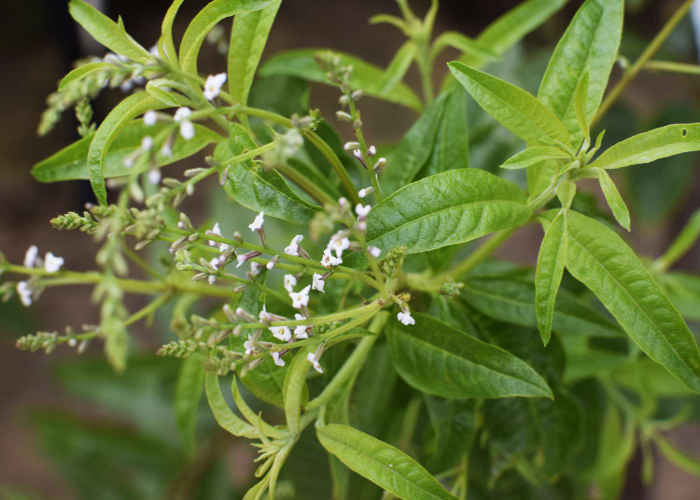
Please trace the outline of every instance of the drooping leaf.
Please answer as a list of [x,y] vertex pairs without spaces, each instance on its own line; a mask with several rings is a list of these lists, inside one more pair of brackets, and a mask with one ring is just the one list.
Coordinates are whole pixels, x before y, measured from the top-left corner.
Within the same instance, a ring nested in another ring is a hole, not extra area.
[[530,219],[531,211],[525,203],[525,196],[515,184],[484,171],[473,169],[458,169],[431,176],[403,187],[371,209],[367,221],[367,241],[384,251],[388,251],[395,247],[405,245],[409,254],[422,252],[449,245],[466,242],[492,232],[522,225]]
[[235,436],[244,437],[251,439],[256,439],[259,435],[257,429],[246,422],[235,414],[228,405],[223,396],[217,374],[213,371],[207,371],[205,378],[205,388],[208,402],[216,420],[220,426]]
[[[589,288],[600,300],[639,347],[652,359],[661,364],[693,390],[700,392],[700,352],[691,332],[678,312],[629,246],[613,231],[601,223],[570,210],[568,218],[568,254],[566,267],[573,276]],[[550,211],[544,214],[547,220],[552,220],[555,214]]]
[[617,56],[621,36],[624,7],[624,0],[587,0],[580,8],[556,47],[542,81],[537,98],[564,123],[572,137],[572,143],[577,146],[584,134],[579,127],[575,110],[575,94],[577,86],[588,70],[589,73],[585,108],[587,124],[597,111],[607,85],[610,72]]
[[415,57],[417,51],[415,43],[408,41],[397,51],[389,65],[383,73],[379,93],[385,95],[392,91],[403,79]]
[[126,98],[113,109],[100,125],[93,137],[87,155],[87,167],[92,188],[100,204],[106,205],[107,199],[103,169],[106,156],[112,143],[120,131],[135,117],[149,110],[163,109],[167,106],[151,96],[146,92],[139,92]]
[[146,86],[146,90],[151,96],[155,98],[168,107],[179,107],[179,102],[175,96],[168,91],[161,88],[158,84],[158,80],[150,80]]
[[241,12],[255,11],[265,8],[272,0],[214,0],[206,5],[195,17],[188,26],[184,34],[180,45],[179,60],[181,68],[196,77],[197,73],[197,61],[202,43],[212,28],[222,20]]
[[464,400],[451,400],[425,395],[424,400],[433,431],[433,438],[426,448],[428,459],[425,467],[432,472],[441,472],[454,466],[464,455],[469,453],[475,439],[477,431],[477,416],[476,411],[477,403],[474,399]]
[[508,159],[501,167],[505,169],[517,169],[526,168],[540,163],[547,160],[563,160],[570,157],[560,149],[549,146],[533,146],[527,148]]
[[[353,88],[362,90],[367,95],[408,107],[420,112],[422,108],[421,100],[409,87],[402,83],[398,83],[388,92],[382,92],[382,79],[383,71],[376,66],[350,55],[336,51],[332,53],[339,55],[343,66],[352,65],[353,71],[350,83]],[[282,75],[293,76],[320,83],[329,84],[325,72],[318,65],[315,60],[315,55],[324,52],[324,49],[315,48],[310,49],[301,49],[278,53],[267,61],[260,70],[261,76]]]
[[80,24],[94,39],[111,51],[138,62],[146,62],[152,58],[148,51],[138,44],[121,29],[119,25],[100,12],[95,8],[82,0],[71,0],[69,6],[69,11],[74,20]]
[[[87,161],[88,153],[94,134],[77,141],[37,164],[32,169],[32,174],[39,182],[54,182],[70,180],[85,180],[90,178]],[[124,161],[127,156],[137,150],[145,136],[155,136],[169,125],[163,123],[147,127],[142,121],[133,121],[124,127],[118,134],[110,146],[104,159],[103,172],[105,178],[123,176],[132,174],[138,165],[131,168],[125,166]],[[187,141],[178,134],[171,147],[172,156],[163,156],[159,149],[155,155],[156,165],[162,167],[193,155],[197,153],[209,144],[221,142],[224,138],[207,127],[195,124],[195,136]]]
[[250,408],[242,396],[238,387],[235,375],[232,380],[232,384],[231,389],[236,406],[243,416],[251,425],[255,425],[257,427],[267,436],[273,438],[282,438],[287,436],[286,431],[271,425],[266,422]]
[[675,124],[655,129],[634,136],[612,146],[603,152],[595,161],[588,165],[588,168],[615,169],[634,165],[650,163],[656,160],[688,152],[700,150],[700,124]]
[[[242,205],[254,211],[264,211],[266,215],[282,219],[296,224],[307,225],[321,208],[306,202],[294,193],[279,173],[275,170],[248,161],[230,166],[224,186],[225,190],[229,196]],[[257,146],[245,129],[241,125],[233,124],[231,128],[231,137],[217,146],[213,155],[220,164],[227,165],[228,160],[247,151],[253,150]]]
[[[468,280],[463,289],[461,296],[467,303],[482,313],[497,320],[535,328],[538,326],[535,307],[536,291],[534,283],[522,279],[502,278],[478,278]],[[620,336],[621,332],[616,326],[604,318],[592,308],[580,301],[574,295],[561,288],[557,295],[553,320],[553,330],[566,334],[572,334],[611,337]]]
[[695,476],[700,477],[700,459],[692,457],[681,450],[662,437],[657,435],[654,440],[658,447],[660,452],[671,462],[679,468]]
[[458,62],[452,62],[447,64],[455,77],[467,90],[480,106],[498,121],[506,128],[527,142],[534,145],[540,144],[541,140],[546,139],[559,141],[565,145],[570,147],[569,134],[566,128],[558,118],[533,96],[527,92],[513,85],[498,78],[474,69]]
[[499,54],[487,46],[477,41],[458,32],[452,31],[447,31],[440,34],[433,43],[430,56],[433,61],[446,47],[452,47],[462,52],[462,57],[482,62],[490,62],[499,59]]
[[329,424],[317,428],[317,435],[324,448],[337,457],[348,467],[392,494],[407,500],[448,499],[455,499],[420,464],[398,449],[349,426],[338,424]]
[[687,253],[697,241],[700,236],[700,209],[697,209],[692,215],[680,233],[673,241],[664,254],[658,260],[662,268],[667,268]]
[[450,399],[516,397],[551,397],[551,391],[541,376],[521,360],[501,348],[482,342],[459,330],[426,315],[415,314],[416,326],[404,326],[395,321],[388,326],[388,336],[395,365],[400,375],[412,386],[426,393]]
[[235,17],[232,30],[228,55],[228,82],[230,95],[240,104],[247,105],[248,95],[263,51],[271,28],[278,10],[281,4],[281,0],[273,0],[270,4],[259,10],[240,13]]
[[626,205],[609,174],[603,169],[598,169],[598,176],[601,188],[606,200],[619,224],[628,231],[630,231],[630,216],[629,211]]
[[292,360],[284,382],[283,392],[284,398],[284,407],[287,425],[292,434],[298,434],[300,431],[300,421],[301,407],[303,403],[303,396],[306,385],[305,379],[308,372],[311,367],[311,363],[307,359],[308,354],[314,351],[308,346],[303,346],[297,352]]
[[543,343],[546,347],[551,337],[557,293],[563,276],[567,254],[567,231],[566,216],[565,212],[560,212],[547,230],[543,239],[538,256],[535,279],[536,298],[535,305],[538,326]]
[[65,90],[71,83],[79,81],[94,73],[98,73],[112,67],[111,63],[99,62],[95,62],[93,63],[83,64],[70,72],[62,79],[58,86],[58,91]]
[[196,444],[196,422],[197,412],[204,387],[205,369],[205,357],[194,353],[182,362],[177,381],[174,403],[175,414],[177,426],[186,448],[190,454],[194,453]]

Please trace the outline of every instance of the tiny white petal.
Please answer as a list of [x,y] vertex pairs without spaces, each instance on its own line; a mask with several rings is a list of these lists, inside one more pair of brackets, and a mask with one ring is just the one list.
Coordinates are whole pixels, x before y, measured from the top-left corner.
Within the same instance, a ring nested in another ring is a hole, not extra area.
[[16,290],[20,299],[22,303],[25,307],[29,307],[32,303],[32,295],[29,289],[27,282],[23,281],[19,281],[16,286]]
[[38,247],[35,245],[31,245],[27,250],[25,254],[24,262],[24,266],[28,268],[34,267],[35,262],[38,255]]
[[313,277],[312,289],[315,290],[325,293],[324,290],[325,282],[322,277],[323,275],[314,272]]
[[45,272],[53,273],[59,271],[61,267],[64,263],[64,259],[61,257],[54,256],[54,253],[49,252],[45,255],[44,262]]
[[253,232],[262,228],[264,223],[264,212],[260,212],[256,217],[254,221],[248,226]]
[[252,276],[256,276],[260,274],[261,270],[260,267],[261,267],[259,263],[254,261],[251,261],[250,267],[250,271]]
[[358,217],[362,218],[366,217],[369,213],[371,209],[371,205],[367,205],[357,204],[356,208],[355,206],[355,211],[358,216]]
[[370,253],[373,257],[377,258],[382,254],[381,249],[375,246],[368,246],[367,248]]
[[295,276],[290,274],[286,274],[284,277],[284,285],[285,289],[289,292],[293,292],[293,288],[297,285],[297,280]]
[[182,137],[186,140],[190,140],[194,137],[195,133],[194,125],[189,121],[183,121],[180,127],[180,133]]
[[179,122],[187,118],[191,115],[192,111],[187,107],[180,107],[176,112],[174,116],[174,121]]
[[[219,223],[217,222],[216,222],[212,229],[208,232],[220,237],[222,236],[222,235]],[[209,245],[212,246],[217,246],[218,242],[211,240],[209,240]]]
[[280,367],[285,366],[285,362],[281,357],[279,352],[272,352],[271,354],[274,361],[275,365],[280,366]]
[[149,182],[154,185],[158,185],[161,179],[161,174],[159,169],[157,168],[153,168],[149,170],[148,177]]
[[143,117],[144,124],[148,126],[152,126],[156,124],[157,122],[157,114],[155,111],[151,110],[147,112],[146,112]]
[[153,138],[149,136],[145,136],[142,140],[141,145],[141,150],[144,151],[149,151],[153,146]]
[[411,317],[410,312],[406,313],[402,312],[397,313],[397,319],[403,324],[407,326],[414,325],[415,325],[415,319]]

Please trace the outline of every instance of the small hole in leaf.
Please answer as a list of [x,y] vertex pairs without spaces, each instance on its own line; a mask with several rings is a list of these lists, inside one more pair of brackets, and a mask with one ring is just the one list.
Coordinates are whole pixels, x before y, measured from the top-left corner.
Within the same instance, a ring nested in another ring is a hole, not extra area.
[[682,136],[685,137],[687,136],[687,129],[682,129]]

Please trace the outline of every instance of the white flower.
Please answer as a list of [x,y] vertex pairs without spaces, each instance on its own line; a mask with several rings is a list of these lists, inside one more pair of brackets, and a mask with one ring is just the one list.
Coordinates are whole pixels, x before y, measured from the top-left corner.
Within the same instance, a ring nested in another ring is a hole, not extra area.
[[141,150],[144,151],[149,151],[153,146],[153,138],[149,136],[145,136],[142,140],[141,145]]
[[28,286],[27,282],[23,281],[17,282],[16,289],[17,293],[22,303],[25,307],[29,307],[32,303],[32,295],[31,291]]
[[254,342],[253,344],[252,340],[250,333],[248,336],[248,340],[244,342],[245,354],[246,355],[250,355],[255,349]]
[[260,264],[254,261],[251,261],[250,268],[250,272],[253,277],[259,275],[261,271],[260,266],[261,268]]
[[360,219],[364,219],[369,213],[371,209],[371,205],[367,205],[363,206],[362,204],[358,204],[355,208],[356,213]]
[[216,276],[212,275],[211,274],[208,278],[208,281],[210,285],[212,285],[214,284],[216,280]]
[[171,146],[169,142],[166,142],[162,147],[160,151],[161,156],[162,156],[166,158],[172,157],[172,151]]
[[292,339],[292,334],[290,329],[286,326],[278,326],[276,327],[270,326],[269,329],[273,334],[274,337],[282,341],[287,342]]
[[338,258],[342,257],[343,251],[349,248],[350,242],[347,237],[341,237],[343,238],[333,236],[329,243],[328,248],[335,250],[336,255]]
[[325,294],[324,290],[325,282],[322,277],[323,275],[316,273],[313,274],[313,279],[312,288],[313,290],[317,290]]
[[[218,269],[219,263],[219,259],[217,258],[213,258],[210,262],[209,260],[209,265],[215,269],[215,270]],[[216,280],[216,276],[211,274],[208,278],[208,280],[209,284],[213,284]]]
[[267,262],[266,267],[268,270],[271,270],[275,268],[277,262],[273,259]]
[[264,323],[266,323],[272,320],[271,314],[266,311],[266,305],[264,305],[262,311],[260,311],[259,316],[259,320]]
[[377,258],[382,254],[381,249],[375,246],[368,246],[367,249],[371,255],[375,258]]
[[239,254],[235,257],[237,257],[237,268],[241,266],[246,262],[249,260],[246,254]]
[[180,133],[182,137],[186,140],[190,140],[194,137],[195,133],[194,125],[189,121],[183,121],[180,127]]
[[323,373],[323,371],[318,360],[316,358],[314,353],[308,353],[307,358],[307,359],[312,365],[315,370],[320,373]]
[[[308,337],[307,328],[308,330],[308,325],[297,325],[294,331],[295,338],[300,339],[307,339]],[[295,319],[300,321],[306,319],[303,315],[296,313],[295,315]]]
[[35,245],[31,245],[27,250],[25,254],[24,262],[24,266],[28,268],[33,268],[38,254],[38,247]]
[[302,240],[303,242],[303,235],[296,235],[292,240],[290,244],[283,250],[286,254],[294,256],[299,256],[299,245]]
[[256,217],[254,221],[248,226],[253,232],[257,230],[259,230],[263,227],[264,219],[264,212],[260,212]]
[[159,169],[157,168],[153,168],[149,170],[148,177],[149,182],[154,185],[158,185],[161,179],[161,174]]
[[322,265],[327,268],[336,266],[342,264],[342,259],[338,257],[334,257],[331,253],[331,251],[329,248],[325,248],[324,255],[321,261]]
[[360,198],[364,198],[370,194],[374,191],[374,188],[370,186],[371,187],[364,188],[359,191],[358,190],[358,195]]
[[356,149],[354,150],[353,151],[353,155],[358,159],[362,161],[363,161],[363,155],[361,150],[360,149]]
[[204,86],[204,91],[203,93],[205,98],[210,101],[214,99],[219,96],[221,89],[223,85],[226,81],[227,77],[226,73],[219,73],[221,74],[211,75],[208,76]]
[[151,110],[145,113],[143,117],[144,124],[148,126],[152,126],[156,124],[157,122],[157,114],[155,111]]
[[398,313],[397,317],[399,321],[403,324],[407,326],[411,325],[415,325],[415,319],[411,317],[410,312],[403,312],[403,311]]
[[373,156],[376,155],[376,147],[373,145],[368,148],[367,152],[369,156]]
[[346,151],[359,149],[361,147],[359,143],[357,142],[347,142],[344,146],[344,150]]
[[340,207],[344,209],[349,208],[349,204],[348,200],[344,197],[340,197],[342,198],[339,198],[338,202],[340,206]]
[[160,57],[160,56],[157,43],[149,49],[149,53],[153,56],[156,57]]
[[297,280],[295,276],[290,274],[286,274],[284,277],[284,285],[285,289],[289,292],[293,292],[293,288],[297,285]]
[[272,357],[274,361],[275,365],[282,367],[285,366],[285,362],[281,357],[279,352],[271,352]]
[[300,309],[308,304],[309,298],[309,292],[311,287],[312,286],[308,285],[299,292],[290,292],[289,295],[293,302],[293,308]]
[[186,107],[180,107],[176,112],[174,116],[174,121],[179,122],[185,120],[190,116],[192,112],[191,112],[190,108]]
[[64,263],[64,259],[61,257],[54,256],[54,253],[49,252],[45,255],[44,262],[44,267],[46,272],[51,273],[58,272]]
[[386,158],[382,157],[380,157],[375,163],[374,170],[375,168],[375,172],[377,172],[381,170],[384,166],[386,163]]
[[[210,233],[216,236],[217,236],[221,237],[222,235],[219,223],[217,221],[213,227],[212,229],[208,231]],[[217,246],[218,242],[211,240],[209,240],[209,245],[212,246]]]

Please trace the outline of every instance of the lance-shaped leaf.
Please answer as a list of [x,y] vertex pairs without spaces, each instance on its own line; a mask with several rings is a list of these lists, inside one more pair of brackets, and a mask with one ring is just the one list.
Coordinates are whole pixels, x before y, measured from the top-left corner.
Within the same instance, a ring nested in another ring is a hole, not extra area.
[[536,291],[535,306],[538,326],[543,343],[546,347],[551,337],[556,299],[563,275],[567,256],[567,234],[566,213],[562,211],[557,216],[547,230],[543,239],[538,256],[535,278],[535,285]]
[[627,207],[609,174],[603,169],[597,169],[601,188],[606,200],[619,224],[628,231],[630,231],[630,215]]
[[271,0],[214,0],[206,5],[195,17],[190,23],[183,36],[180,47],[179,59],[180,65],[184,71],[194,76],[197,76],[197,62],[200,48],[204,40],[213,27],[222,20],[241,12],[254,11],[264,8],[269,4]]
[[[461,296],[467,303],[480,312],[497,320],[532,327],[538,327],[535,307],[536,289],[533,282],[515,278],[475,278],[469,280],[462,290]],[[610,337],[618,337],[623,333],[612,323],[604,318],[594,309],[579,300],[571,293],[561,289],[558,293],[554,311],[553,329],[564,334],[571,334]]]
[[284,406],[287,425],[292,434],[298,434],[300,431],[300,421],[301,409],[303,402],[304,389],[306,388],[306,376],[312,364],[307,359],[309,353],[314,351],[308,346],[304,346],[297,351],[292,361],[284,382],[283,394],[284,396]]
[[525,202],[525,194],[513,183],[478,169],[458,169],[431,176],[408,185],[397,191],[372,209],[368,217],[367,241],[385,251],[403,245],[407,247],[407,253],[418,253],[449,245],[465,242],[499,230],[520,226],[529,220],[532,212]]
[[178,107],[179,103],[178,99],[170,92],[159,87],[159,80],[152,80],[147,83],[146,87],[146,91],[153,97],[160,101],[164,104],[169,107]]
[[679,468],[697,477],[700,477],[700,459],[690,456],[659,435],[654,437],[654,441],[659,448],[659,451],[671,462]]
[[176,424],[185,444],[186,449],[191,453],[195,452],[196,428],[196,420],[197,412],[204,387],[205,371],[205,359],[203,355],[193,354],[182,362],[177,381],[174,404]]
[[448,31],[440,34],[435,40],[432,47],[430,57],[433,61],[446,47],[452,47],[462,52],[462,56],[472,60],[488,62],[499,59],[499,54],[495,52],[487,46],[482,44],[477,41],[458,32]]
[[338,424],[329,424],[317,427],[317,435],[322,445],[327,451],[335,456],[350,469],[373,482],[385,490],[403,499],[414,500],[441,499],[446,500],[457,498],[449,493],[418,463],[406,454],[390,445],[349,426]]
[[527,148],[508,159],[501,167],[505,169],[517,169],[526,168],[548,160],[564,160],[570,157],[560,149],[550,146],[533,146]]
[[665,253],[658,260],[658,266],[663,269],[667,269],[669,267],[679,259],[685,255],[696,242],[700,236],[700,209],[698,209],[692,215],[678,236],[674,240]]
[[259,429],[267,436],[273,438],[282,438],[287,435],[286,431],[280,429],[273,426],[262,420],[262,418],[251,409],[245,401],[240,393],[235,376],[232,378],[232,384],[231,389],[236,406],[246,420]]
[[278,10],[281,4],[281,0],[274,0],[263,9],[247,12],[242,12],[235,17],[232,30],[228,55],[228,82],[230,95],[239,103],[243,105],[247,104],[249,92],[263,51],[271,28]]
[[[570,210],[568,218],[568,247],[567,268],[573,276],[587,286],[600,300],[634,341],[649,357],[662,365],[694,391],[700,392],[700,352],[693,336],[681,316],[632,250],[616,233],[601,223]],[[544,214],[547,220],[552,220],[556,214],[550,211]]]
[[257,429],[246,422],[235,414],[228,405],[225,400],[222,393],[217,374],[212,371],[207,371],[205,378],[205,388],[208,402],[216,420],[220,426],[235,436],[244,437],[254,439],[259,438],[259,433]]
[[624,0],[587,0],[580,8],[557,45],[541,84],[537,98],[564,123],[572,137],[572,143],[577,146],[584,134],[579,128],[575,110],[575,94],[577,86],[588,70],[589,78],[585,108],[588,123],[595,114],[602,99],[612,67],[616,59],[621,36],[624,7]]
[[[86,180],[90,178],[87,160],[89,149],[95,133],[77,141],[37,164],[32,169],[32,174],[39,182],[54,182],[70,180]],[[133,121],[124,127],[118,134],[107,151],[103,163],[103,172],[104,178],[123,176],[132,174],[139,166],[128,168],[124,165],[125,158],[138,149],[145,136],[156,136],[169,125],[164,123],[148,126],[140,121]],[[155,160],[158,167],[165,166],[193,155],[197,153],[209,144],[221,142],[224,138],[210,129],[202,125],[195,124],[195,136],[189,140],[185,140],[178,133],[171,147],[172,156],[163,156],[159,149],[155,154]]]
[[528,397],[552,397],[551,391],[542,377],[522,360],[497,346],[485,343],[427,315],[415,314],[416,325],[405,326],[395,321],[388,327],[388,336],[393,359],[398,372],[407,383],[422,392],[451,399],[475,398]]
[[91,185],[99,203],[103,205],[107,204],[107,197],[103,170],[104,162],[111,144],[121,130],[135,117],[149,110],[163,109],[167,106],[160,101],[152,97],[147,92],[139,92],[126,98],[114,108],[104,120],[95,133],[89,147],[87,158],[87,164]]
[[69,6],[69,11],[74,20],[80,24],[95,40],[110,50],[116,53],[135,61],[145,62],[151,59],[149,52],[137,43],[129,36],[125,32],[119,25],[90,5],[82,0],[71,0]]
[[[346,66],[351,65],[353,69],[350,83],[353,88],[362,90],[367,95],[405,106],[420,112],[422,108],[421,99],[406,85],[399,82],[389,91],[382,92],[383,70],[372,64],[345,53],[334,51],[341,59],[341,65]],[[267,61],[260,70],[260,76],[281,75],[293,76],[307,80],[327,84],[331,84],[326,77],[326,72],[315,62],[315,56],[322,53],[328,49],[311,48],[313,49],[301,49],[278,53]]]
[[615,169],[633,165],[649,163],[659,159],[694,151],[700,150],[700,123],[693,124],[676,124],[655,129],[629,138],[612,146],[603,152],[594,162],[589,165],[590,168]]
[[473,399],[463,400],[450,400],[433,396],[424,395],[426,408],[433,432],[432,440],[426,447],[428,458],[426,466],[430,471],[441,472],[453,467],[471,449],[477,433],[477,401]]
[[184,0],[174,0],[166,13],[161,26],[161,36],[158,43],[160,54],[178,69],[179,67],[179,62],[174,42],[172,31],[172,26],[179,9]]
[[92,74],[102,72],[109,68],[113,68],[113,64],[102,62],[95,62],[93,63],[83,64],[70,72],[62,79],[58,86],[58,91],[65,90],[71,83],[76,82]]
[[392,91],[396,85],[402,81],[404,77],[415,57],[417,50],[415,43],[408,41],[397,51],[389,65],[382,76],[379,94],[386,94]]
[[[587,69],[579,81],[574,94],[574,109],[579,131],[584,136],[584,144],[583,148],[587,150],[591,144],[590,135],[590,123],[587,110],[588,102],[588,94],[590,79],[590,71]],[[573,135],[579,136],[578,132]]]
[[302,225],[307,225],[321,208],[306,202],[293,192],[284,179],[276,170],[257,165],[250,161],[228,166],[226,161],[234,157],[257,147],[247,131],[240,125],[234,124],[231,128],[231,137],[217,146],[213,155],[219,163],[228,167],[228,174],[225,181],[224,188],[228,195],[243,206],[255,211],[264,211],[266,215]]
[[474,69],[458,62],[449,62],[448,66],[455,77],[467,90],[482,108],[509,130],[527,142],[538,145],[542,139],[557,140],[570,148],[569,134],[566,128],[556,116],[531,94],[513,85],[498,78]]

